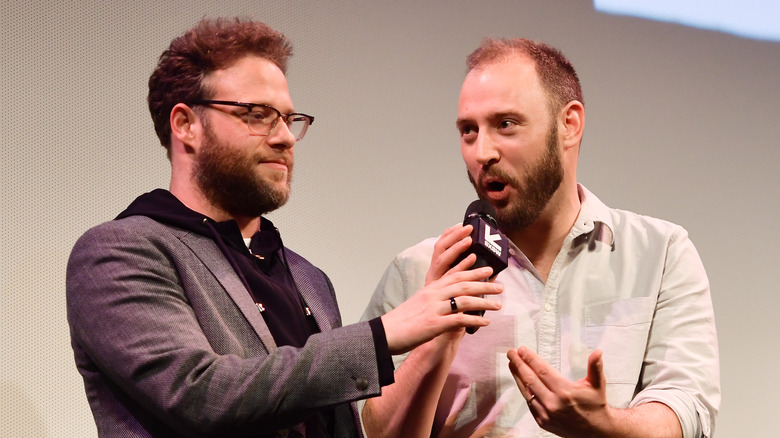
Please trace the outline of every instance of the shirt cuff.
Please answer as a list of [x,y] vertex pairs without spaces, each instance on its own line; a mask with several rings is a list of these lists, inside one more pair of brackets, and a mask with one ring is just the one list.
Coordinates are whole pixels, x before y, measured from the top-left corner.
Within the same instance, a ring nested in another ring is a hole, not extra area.
[[378,369],[379,381],[380,386],[385,386],[394,383],[394,366],[387,341],[384,327],[380,317],[369,320],[371,330],[376,351],[376,356]]
[[708,438],[712,436],[710,417],[710,413],[706,408],[698,408],[695,398],[693,399],[680,389],[667,387],[663,389],[659,388],[652,388],[643,390],[629,403],[629,408],[642,404],[650,402],[656,402],[664,404],[674,411],[678,418],[683,434],[684,438],[694,437],[697,438],[701,437]]

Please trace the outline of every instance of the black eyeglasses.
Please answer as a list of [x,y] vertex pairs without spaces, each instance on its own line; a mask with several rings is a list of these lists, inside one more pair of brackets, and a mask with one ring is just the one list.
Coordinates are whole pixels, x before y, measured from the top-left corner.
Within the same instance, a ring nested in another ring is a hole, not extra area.
[[233,101],[213,100],[198,100],[191,103],[194,105],[209,105],[213,104],[243,107],[249,110],[245,113],[240,115],[234,114],[246,121],[248,128],[253,134],[266,136],[271,134],[280,118],[285,122],[288,128],[295,137],[296,141],[301,140],[304,136],[308,128],[314,121],[314,117],[301,113],[297,113],[283,114],[274,107],[264,104],[249,103]]

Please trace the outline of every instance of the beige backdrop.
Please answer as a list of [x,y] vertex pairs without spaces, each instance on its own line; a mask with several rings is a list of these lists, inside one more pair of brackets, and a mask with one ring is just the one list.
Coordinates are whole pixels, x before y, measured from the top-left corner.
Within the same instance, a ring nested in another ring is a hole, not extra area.
[[780,289],[775,279],[780,245],[777,167],[779,163],[780,45],[674,25],[595,13],[588,1],[392,1],[244,2],[139,0],[132,2],[3,0],[0,12],[2,87],[2,189],[0,230],[0,437],[88,437],[97,434],[71,354],[64,307],[64,269],[72,243],[88,227],[115,217],[137,194],[167,185],[169,168],[145,107],[146,82],[157,58],[172,38],[204,16],[240,15],[258,18],[287,33],[296,46],[288,77],[297,109],[317,116],[315,125],[297,148],[297,165],[291,202],[272,216],[288,245],[322,267],[334,281],[346,323],[356,322],[387,263],[397,252],[459,221],[473,195],[461,161],[454,121],[465,56],[486,36],[525,36],[550,42],[568,54],[581,74],[587,105],[587,126],[581,153],[580,180],[608,204],[684,224],[699,249],[711,279],[721,349],[724,398],[718,436],[770,436],[780,385],[777,378]]

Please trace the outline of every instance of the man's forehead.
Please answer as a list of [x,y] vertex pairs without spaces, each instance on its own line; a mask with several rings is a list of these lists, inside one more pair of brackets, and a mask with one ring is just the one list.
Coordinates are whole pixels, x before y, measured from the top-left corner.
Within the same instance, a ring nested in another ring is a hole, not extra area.
[[523,95],[529,96],[534,95],[539,96],[543,95],[544,91],[533,63],[518,59],[493,63],[471,70],[464,80],[459,98],[461,104],[464,100],[503,99],[513,99]]
[[286,82],[285,75],[277,65],[268,59],[253,55],[248,55],[238,59],[231,64],[222,68],[212,71],[206,75],[204,79],[213,83],[228,82],[237,82],[243,85],[250,85],[257,82],[263,82],[282,79]]
[[505,57],[481,64],[475,67],[469,71],[464,80],[464,88],[467,84],[470,86],[477,86],[481,85],[490,86],[501,84],[508,86],[528,86],[534,83],[539,83],[535,63],[529,56],[522,54],[518,54]]
[[[204,87],[212,96],[255,103],[262,103],[287,107],[292,107],[286,77],[279,67],[271,61],[257,56],[247,56],[240,59],[228,67],[212,72],[204,78]],[[292,108],[278,109],[285,111]]]
[[492,122],[509,117],[522,120],[534,119],[547,116],[547,100],[546,95],[537,78],[519,74],[513,67],[506,65],[496,65],[494,71],[471,71],[475,74],[471,81],[465,81],[459,98],[458,110],[456,125],[460,126],[464,124],[485,121]]

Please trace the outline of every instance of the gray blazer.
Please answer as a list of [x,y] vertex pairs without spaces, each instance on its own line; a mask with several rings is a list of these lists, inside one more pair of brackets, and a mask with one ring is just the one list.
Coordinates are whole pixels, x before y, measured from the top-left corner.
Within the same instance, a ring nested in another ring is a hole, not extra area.
[[247,436],[283,436],[311,412],[322,407],[336,406],[336,437],[362,436],[353,401],[380,394],[375,347],[369,324],[365,322],[342,327],[335,294],[325,274],[298,255],[287,249],[291,272],[323,333],[312,335],[303,348],[277,347],[258,309],[236,273],[213,240],[139,215],[105,223],[86,232],[74,246],[67,268],[67,313],[77,368],[84,378],[86,393],[101,437]]

